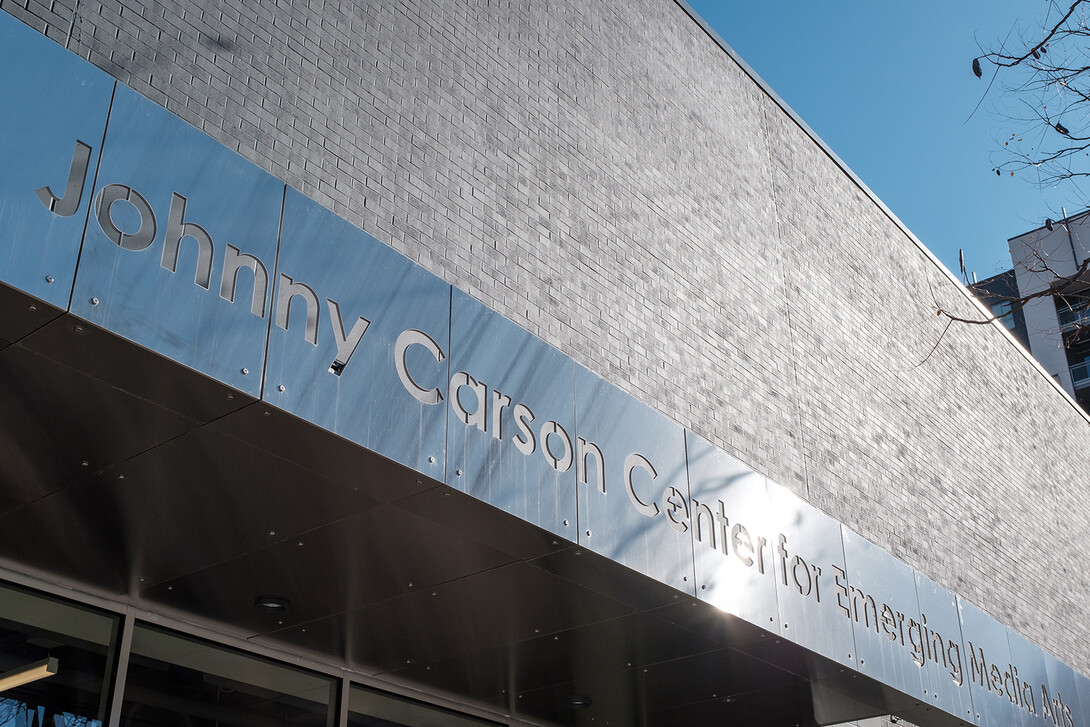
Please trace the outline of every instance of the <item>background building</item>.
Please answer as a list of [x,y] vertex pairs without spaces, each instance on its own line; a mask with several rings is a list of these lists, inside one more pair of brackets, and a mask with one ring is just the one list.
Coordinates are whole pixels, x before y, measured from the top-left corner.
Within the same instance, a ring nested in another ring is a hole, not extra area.
[[457,711],[439,724],[831,724],[896,712],[919,724],[1090,724],[1088,510],[1086,417],[997,326],[946,326],[934,307],[979,316],[978,302],[681,2],[420,2],[350,7],[320,4],[3,2],[0,216],[0,452],[0,530],[9,666],[16,671],[60,653],[58,675],[34,682],[9,706],[25,718],[33,705],[120,724],[184,722],[422,724],[402,696]]
[[1090,374],[1087,370],[1087,358],[1090,354],[1090,342],[1087,338],[1085,309],[1090,300],[1085,295],[1086,283],[1079,283],[1078,273],[1088,256],[1082,237],[1090,211],[1085,211],[1068,218],[1012,238],[1009,242],[1019,289],[1026,295],[1054,289],[1055,294],[1028,301],[1024,310],[1030,350],[1046,370],[1058,380],[1067,392],[1085,407],[1088,401],[1086,387],[1090,385]]

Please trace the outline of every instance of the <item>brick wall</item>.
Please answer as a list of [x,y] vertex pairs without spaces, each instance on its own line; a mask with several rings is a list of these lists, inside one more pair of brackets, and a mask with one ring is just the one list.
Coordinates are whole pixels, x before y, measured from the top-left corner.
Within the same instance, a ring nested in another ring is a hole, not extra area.
[[1090,526],[1090,426],[998,332],[986,326],[946,325],[934,312],[934,298],[963,315],[973,310],[937,267],[762,89],[671,0],[593,1],[442,0],[378,3],[121,0],[117,2],[0,2],[0,9],[18,17],[679,422],[709,439],[1082,670],[1090,673],[1089,563],[1082,535]]

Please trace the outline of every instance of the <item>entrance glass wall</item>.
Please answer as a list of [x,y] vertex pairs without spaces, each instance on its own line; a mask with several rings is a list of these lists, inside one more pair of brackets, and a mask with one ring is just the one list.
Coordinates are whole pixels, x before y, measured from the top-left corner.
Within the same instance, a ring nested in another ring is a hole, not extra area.
[[106,719],[109,684],[107,676],[112,670],[120,620],[117,616],[96,611],[13,587],[0,585],[0,724],[4,727],[98,727]]
[[[123,617],[117,614],[0,583],[0,727],[100,727],[108,723],[128,727],[160,726],[197,727],[337,727],[342,709],[347,715],[346,727],[391,727],[429,725],[435,727],[477,727],[497,724],[360,685],[350,685],[347,706],[341,702],[342,676],[307,670],[220,644],[136,621],[127,653],[120,653]],[[117,691],[111,681],[121,665],[126,676],[122,689]],[[110,694],[121,694],[120,704],[111,705]]]

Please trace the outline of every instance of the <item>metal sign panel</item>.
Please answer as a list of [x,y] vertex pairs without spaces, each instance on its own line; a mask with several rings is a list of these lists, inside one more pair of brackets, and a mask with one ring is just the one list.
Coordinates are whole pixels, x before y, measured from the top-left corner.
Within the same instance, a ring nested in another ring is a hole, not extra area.
[[844,552],[839,523],[806,503],[785,488],[770,482],[768,487],[773,516],[772,558],[775,565],[779,612],[778,630],[786,638],[834,661],[854,668],[856,660],[852,621],[837,608],[836,578],[846,572]]
[[[1038,716],[1062,727],[1083,727],[1087,724],[1085,708],[1081,704],[1076,672],[1069,666],[1061,662],[1046,651],[1038,650],[1045,666],[1046,681],[1034,686],[1038,691],[1040,704]],[[1036,649],[1033,645],[1029,643],[1030,649]]]
[[448,378],[445,352],[449,335],[450,285],[290,187],[286,193],[272,310],[263,398],[268,402],[439,481],[443,478],[446,417],[442,400]]
[[686,431],[687,460],[690,495],[690,518],[696,568],[697,596],[719,608],[765,629],[774,630],[778,612],[774,566],[771,553],[772,527],[769,521],[770,506],[765,478],[696,435]]
[[1049,723],[1054,716],[1060,720],[1054,723],[1063,725],[1064,707],[1070,712],[1071,704],[1061,702],[1065,698],[1054,689],[1049,680],[1043,652],[1022,636],[1008,629],[1008,643],[1011,659],[1009,664],[1004,667],[1004,695],[1016,701],[1022,727],[1040,727],[1042,718]]
[[[915,577],[919,616],[916,626],[908,622],[908,645],[915,661],[924,661],[925,683],[926,692],[924,701],[969,722],[975,721],[972,697],[968,681],[966,650],[962,632],[960,615],[955,595],[917,572]],[[925,618],[930,639],[924,639]],[[932,656],[928,659],[927,652],[929,643]]]
[[957,600],[966,652],[963,658],[965,675],[970,687],[976,723],[982,725],[1020,725],[1028,701],[1025,682],[1019,678],[1011,654],[1007,629],[975,606],[959,596]]
[[[1090,727],[1090,678],[1078,672],[1074,672],[1074,678],[1076,689],[1078,695],[1077,704],[1077,711],[1074,706],[1072,710],[1075,716],[1073,720],[1075,727]],[[1065,727],[1073,727],[1070,724]]]
[[575,490],[578,450],[572,360],[462,292],[454,290],[451,305],[450,379],[447,394],[448,457],[447,484],[572,541],[576,540],[576,509]]
[[115,80],[38,33],[33,32],[7,13],[0,12],[0,161],[0,280],[62,309],[68,306],[94,178]]
[[577,463],[579,470],[579,544],[693,596],[696,592],[691,533],[692,526],[685,454],[685,440],[682,428],[582,367],[576,367]]
[[158,353],[254,396],[259,396],[284,184],[127,87],[119,85],[115,94],[71,306],[71,312]]
[[[846,573],[837,572],[835,568],[831,574],[832,597],[836,611],[852,623],[859,671],[920,700],[927,699],[927,678],[922,668],[927,662],[925,649],[912,640],[912,636],[924,621],[917,598],[915,574],[911,568],[846,527],[842,526]],[[936,654],[934,661],[944,662],[945,647],[941,654]],[[951,609],[955,622],[957,612]]]

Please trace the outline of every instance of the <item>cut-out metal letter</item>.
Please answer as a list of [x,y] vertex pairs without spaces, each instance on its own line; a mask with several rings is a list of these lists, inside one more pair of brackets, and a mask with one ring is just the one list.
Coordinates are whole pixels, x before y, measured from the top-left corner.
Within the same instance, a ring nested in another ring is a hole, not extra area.
[[[465,372],[459,371],[451,377],[448,394],[450,399],[450,404],[458,418],[465,424],[475,426],[482,431],[486,431],[487,386],[479,382]],[[459,390],[463,387],[469,387],[474,393],[477,404],[473,412],[466,411],[459,398]]]
[[[571,467],[574,457],[571,440],[566,431],[557,422],[549,420],[543,424],[540,431],[542,446],[542,451],[551,467],[560,472],[565,472]],[[558,436],[564,444],[563,456],[559,458],[555,456],[550,445],[550,435]]]
[[198,243],[198,258],[194,278],[194,283],[209,290],[214,251],[213,242],[208,232],[202,226],[184,221],[187,202],[187,198],[173,191],[161,261],[161,266],[174,274],[177,270],[180,244],[182,239],[188,236]]
[[440,388],[425,389],[418,384],[408,372],[407,355],[408,348],[413,345],[421,345],[435,358],[436,362],[443,362],[445,355],[436,342],[423,332],[413,329],[409,329],[402,332],[396,340],[394,350],[395,367],[402,384],[409,393],[421,403],[431,405],[443,402],[443,395]]
[[[333,365],[330,369],[339,375],[347,365],[370,324],[369,320],[360,315],[349,333],[346,337],[343,323],[338,304],[331,299],[327,298],[327,304],[338,352]],[[315,323],[315,334],[316,336],[317,323]]]
[[[127,186],[118,184],[110,184],[103,188],[98,197],[96,204],[96,216],[102,231],[111,241],[124,249],[132,251],[143,251],[153,243],[156,232],[156,223],[153,211],[145,198],[133,189]],[[113,204],[119,201],[128,202],[138,211],[140,219],[140,228],[133,234],[125,234],[113,222],[110,213]]]
[[230,302],[234,302],[239,268],[249,268],[254,274],[254,280],[251,310],[254,315],[260,318],[264,318],[265,308],[265,300],[268,290],[268,275],[265,267],[260,260],[252,255],[241,253],[239,249],[228,243],[224,258],[220,290],[220,297]]
[[656,517],[659,513],[659,508],[656,502],[646,503],[639,498],[635,491],[632,479],[633,471],[637,468],[645,470],[653,482],[657,477],[657,472],[649,460],[641,454],[633,453],[625,459],[624,471],[625,486],[630,500],[632,504],[640,514],[646,517]]
[[284,330],[288,330],[291,304],[295,297],[303,298],[306,308],[306,318],[304,332],[304,339],[317,346],[320,304],[315,291],[305,284],[296,282],[290,277],[285,274],[281,273],[279,277],[276,308],[274,314],[274,321],[276,325]]
[[72,216],[78,210],[82,197],[82,193],[88,170],[92,148],[81,141],[77,140],[63,198],[58,198],[48,186],[39,188],[35,190],[36,195],[46,208],[58,216],[65,217]]
[[578,481],[584,484],[589,484],[588,477],[588,457],[593,457],[596,463],[597,487],[600,493],[606,494],[606,479],[603,454],[601,450],[596,444],[581,437],[577,437],[578,447]]

